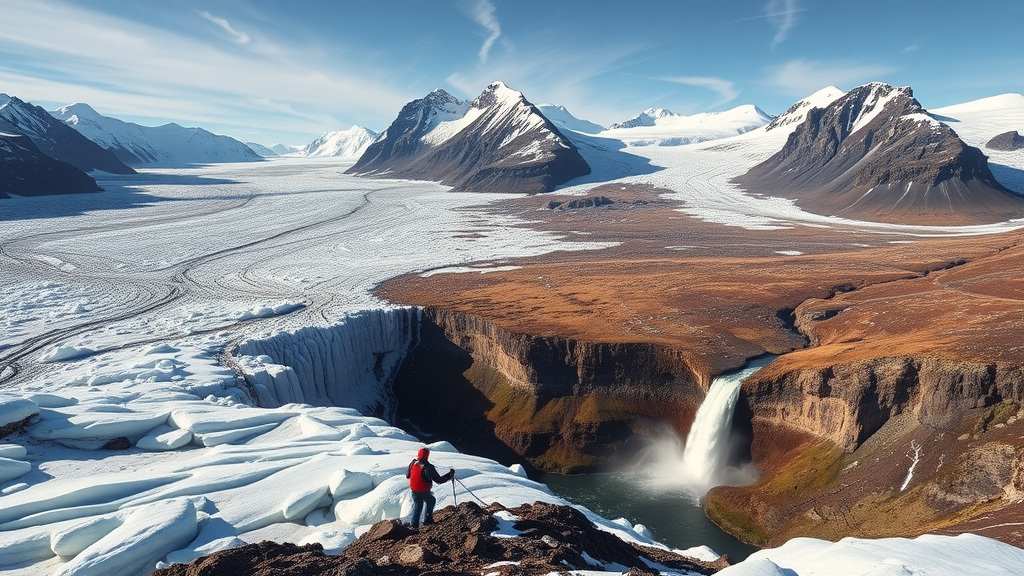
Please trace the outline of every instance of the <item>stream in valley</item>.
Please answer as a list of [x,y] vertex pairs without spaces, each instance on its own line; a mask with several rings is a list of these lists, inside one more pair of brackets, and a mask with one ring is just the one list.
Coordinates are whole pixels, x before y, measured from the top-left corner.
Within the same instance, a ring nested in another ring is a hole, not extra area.
[[683,487],[668,488],[650,485],[650,480],[633,474],[605,473],[566,475],[547,473],[538,478],[556,494],[574,503],[579,504],[608,519],[625,518],[634,524],[639,523],[651,530],[655,539],[673,548],[684,549],[705,544],[720,554],[727,554],[732,563],[738,562],[759,549],[742,542],[720,529],[706,517],[695,495]]

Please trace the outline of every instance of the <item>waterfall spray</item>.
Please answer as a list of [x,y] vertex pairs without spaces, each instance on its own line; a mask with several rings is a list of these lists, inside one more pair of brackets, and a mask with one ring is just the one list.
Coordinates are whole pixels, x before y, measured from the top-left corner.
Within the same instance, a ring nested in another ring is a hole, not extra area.
[[753,361],[739,371],[717,377],[712,382],[705,398],[697,412],[685,444],[674,431],[668,431],[645,450],[646,470],[653,471],[655,483],[667,487],[683,488],[697,499],[714,485],[729,484],[738,485],[753,481],[755,473],[752,467],[740,469],[730,466],[729,455],[732,447],[731,426],[741,384],[750,375],[771,361],[775,357],[767,356]]
[[705,491],[713,486],[729,482],[728,457],[730,449],[731,425],[742,382],[749,376],[771,361],[774,357],[764,357],[753,361],[740,371],[720,376],[714,379],[705,398],[697,412],[686,441],[682,462],[683,474],[693,487]]

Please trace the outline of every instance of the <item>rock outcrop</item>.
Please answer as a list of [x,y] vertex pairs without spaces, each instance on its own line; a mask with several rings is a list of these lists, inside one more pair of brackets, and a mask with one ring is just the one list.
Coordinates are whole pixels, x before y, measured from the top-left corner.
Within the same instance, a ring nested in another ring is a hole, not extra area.
[[981,151],[964,143],[951,128],[926,114],[907,87],[898,88],[876,82],[857,88],[823,108],[810,108],[803,123],[790,135],[783,149],[735,180],[751,191],[793,198],[803,209],[821,214],[895,223],[960,225],[990,223],[1024,216],[1024,199],[996,182]]
[[600,207],[614,205],[615,201],[605,196],[597,196],[593,197],[587,197],[564,201],[552,201],[547,204],[547,209],[552,210],[570,210]]
[[429,180],[452,186],[457,191],[530,193],[549,192],[557,185],[590,173],[590,168],[572,143],[520,93],[510,89],[500,82],[494,82],[472,102],[461,101],[442,90],[435,90],[424,98],[407,104],[393,123],[363,154],[347,173],[368,176]]
[[677,429],[686,430],[709,384],[708,377],[695,373],[684,353],[657,344],[597,343],[512,333],[486,320],[447,310],[426,308],[418,346],[412,351],[396,382],[399,418],[451,441],[463,451],[476,452],[507,462],[525,460],[531,465],[544,470],[575,471],[591,470],[631,455],[635,435],[649,433],[657,421],[673,423]]
[[[241,574],[253,576],[365,576],[377,575],[410,576],[426,574],[473,575],[485,574],[530,576],[560,573],[569,570],[600,570],[616,565],[630,569],[630,574],[658,574],[658,569],[700,574],[712,574],[729,565],[725,557],[711,563],[683,556],[665,549],[628,543],[608,532],[600,530],[575,508],[541,503],[506,509],[496,504],[482,508],[471,502],[437,510],[435,524],[413,531],[397,520],[382,520],[337,555],[327,556],[319,544],[299,545],[263,542],[215,553],[187,564],[177,564],[154,572],[152,576],[235,576]],[[512,534],[497,537],[499,514],[511,524]]]
[[987,142],[986,147],[993,150],[1006,151],[1011,151],[1024,149],[1024,137],[1015,130],[997,135]]
[[950,430],[958,424],[962,414],[968,410],[985,407],[1004,400],[1024,401],[1024,371],[1020,366],[1000,363],[958,362],[938,357],[893,356],[781,373],[779,368],[769,367],[746,382],[744,390],[746,402],[754,419],[785,424],[833,442],[850,454],[892,418],[903,413],[912,413],[921,424],[938,430]]
[[0,123],[0,198],[9,198],[9,193],[21,196],[34,196],[102,191],[93,178],[70,164],[56,160],[42,153],[26,135],[4,133]]

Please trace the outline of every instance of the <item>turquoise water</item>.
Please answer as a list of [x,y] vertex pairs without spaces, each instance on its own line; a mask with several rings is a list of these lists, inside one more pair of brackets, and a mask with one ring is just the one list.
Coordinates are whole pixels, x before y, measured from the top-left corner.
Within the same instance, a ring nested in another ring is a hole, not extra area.
[[622,474],[588,474],[572,475],[544,474],[539,480],[544,483],[556,494],[574,503],[579,504],[608,519],[625,518],[634,524],[644,524],[653,534],[655,539],[673,548],[684,549],[705,544],[720,554],[727,554],[732,564],[742,560],[759,549],[743,543],[721,530],[705,516],[694,495],[682,488],[669,488],[653,485],[644,479]]

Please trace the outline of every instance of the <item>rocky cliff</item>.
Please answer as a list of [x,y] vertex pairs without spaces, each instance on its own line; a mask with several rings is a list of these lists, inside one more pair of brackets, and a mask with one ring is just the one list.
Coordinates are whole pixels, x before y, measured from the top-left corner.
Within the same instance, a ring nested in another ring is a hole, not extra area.
[[1024,544],[1024,532],[1006,523],[1020,514],[1024,481],[1024,452],[1018,444],[1024,430],[1024,369],[1019,342],[1024,283],[1018,278],[1024,250],[1012,245],[989,256],[912,279],[869,286],[829,298],[809,300],[795,309],[796,325],[809,337],[812,347],[782,356],[744,382],[738,419],[750,423],[753,440],[750,453],[763,477],[751,487],[716,488],[709,497],[708,514],[728,529],[757,544],[773,544],[801,534],[823,537],[915,535],[926,531],[973,530],[1018,545]]
[[696,373],[684,353],[661,345],[593,343],[569,339],[540,337],[510,332],[484,319],[446,310],[425,308],[419,344],[407,360],[396,385],[399,417],[452,441],[459,449],[484,453],[507,462],[526,458],[529,463],[544,470],[583,471],[629,456],[633,435],[650,431],[657,421],[672,422],[678,429],[687,430],[708,385],[709,375]]
[[823,108],[811,108],[780,151],[735,180],[752,191],[774,194],[795,199],[798,205],[811,212],[877,221],[912,224],[981,224],[1024,216],[1024,198],[1005,189],[993,176],[981,151],[965,144],[951,128],[925,113],[909,88],[875,83],[858,87]]
[[362,155],[346,173],[368,176],[429,180],[452,186],[458,191],[530,193],[547,192],[572,179],[590,173],[590,168],[573,144],[519,92],[510,89],[500,82],[490,84],[473,102],[464,102],[439,89],[406,105],[392,124]]

